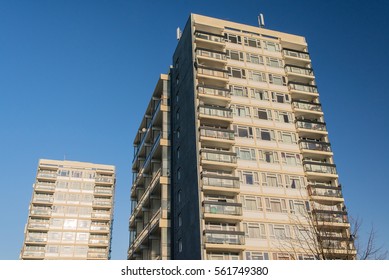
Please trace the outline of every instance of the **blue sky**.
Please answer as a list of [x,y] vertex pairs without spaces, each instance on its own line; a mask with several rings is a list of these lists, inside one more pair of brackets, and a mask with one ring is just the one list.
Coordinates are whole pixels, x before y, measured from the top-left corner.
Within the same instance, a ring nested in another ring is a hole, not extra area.
[[257,26],[257,14],[264,13],[267,28],[305,36],[308,42],[337,166],[349,213],[364,220],[363,234],[372,223],[378,232],[378,241],[389,248],[389,242],[385,239],[389,234],[389,183],[387,179],[389,150],[385,143],[389,137],[388,113],[389,95],[388,80],[389,2],[383,0],[361,1],[282,1],[240,0],[194,1],[80,0],[0,0],[0,171],[2,194],[0,198],[0,259],[17,259],[20,251],[38,160],[42,158],[75,160],[117,165],[117,186],[112,251],[112,259],[125,259],[128,246],[128,220],[130,209],[129,192],[131,181],[132,142],[159,74],[167,71],[177,42],[175,31],[178,26],[183,28],[191,12]]

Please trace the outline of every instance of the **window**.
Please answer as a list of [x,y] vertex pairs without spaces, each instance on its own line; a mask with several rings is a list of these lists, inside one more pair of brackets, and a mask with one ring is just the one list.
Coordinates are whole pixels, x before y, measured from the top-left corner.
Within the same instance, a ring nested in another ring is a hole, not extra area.
[[275,225],[269,224],[268,226],[269,230],[269,234],[271,238],[276,239],[287,239],[291,237],[290,231],[290,227],[287,225]]
[[267,173],[263,173],[261,174],[262,178],[262,186],[275,187],[283,187],[282,182],[282,178],[281,174]]
[[290,144],[296,144],[297,142],[297,137],[295,133],[290,132],[278,131],[278,141]]
[[256,114],[257,112],[256,117],[258,117],[259,119],[268,120],[272,120],[272,115],[271,110],[267,109],[256,109]]
[[178,190],[177,195],[177,199],[178,203],[180,203],[182,198],[182,190]]
[[262,42],[264,43],[264,49],[265,49],[269,51],[275,52],[279,52],[280,50],[280,45],[278,43],[267,41]]
[[256,128],[256,131],[257,139],[267,141],[275,141],[275,134],[273,130],[265,129]]
[[255,149],[248,149],[236,147],[235,150],[237,154],[237,158],[243,160],[250,160],[254,161],[256,160],[256,156]]
[[177,108],[176,115],[176,120],[179,120],[180,116],[179,108],[178,110]]
[[304,177],[300,176],[285,175],[286,188],[287,187],[289,187],[295,189],[299,189],[304,187],[305,185]]
[[262,73],[258,71],[249,71],[249,79],[257,82],[266,82],[266,77],[265,73]]
[[278,152],[274,151],[259,150],[258,152],[260,161],[268,163],[279,163],[279,161]]
[[263,100],[269,100],[268,92],[263,90],[257,89],[251,89],[251,97],[256,99]]
[[241,44],[241,36],[236,35],[227,33],[224,35],[226,42],[228,42],[237,44]]
[[283,93],[271,92],[272,100],[273,102],[282,103],[290,103],[290,99],[289,94]]
[[229,76],[237,78],[246,78],[245,70],[243,69],[238,68],[228,67],[228,72]]
[[245,87],[232,85],[230,88],[231,94],[235,96],[243,96],[247,97],[247,89]]
[[275,120],[280,122],[287,123],[291,123],[292,121],[292,114],[289,112],[275,111]]
[[177,179],[180,180],[181,176],[181,171],[179,167],[177,170]]
[[177,159],[181,158],[180,157],[180,146],[178,146],[177,149]]
[[244,37],[244,44],[247,46],[258,48],[261,48],[260,40],[259,39]]
[[244,196],[242,200],[243,204],[243,209],[250,211],[256,211],[258,210],[263,211],[262,202],[262,201],[261,197],[257,196]]
[[283,67],[282,66],[282,61],[276,58],[268,57],[267,56],[266,61],[267,66],[279,68]]
[[181,138],[180,137],[180,127],[178,127],[176,131],[177,139]]
[[293,166],[301,165],[301,162],[300,155],[296,154],[293,154],[281,152],[281,155],[283,164]]
[[246,260],[269,260],[269,254],[267,253],[258,252],[252,251],[253,252],[247,251],[246,252]]
[[234,60],[241,61],[245,60],[244,59],[243,53],[238,51],[231,50],[227,50],[226,52],[227,56],[227,58]]
[[308,213],[306,212],[310,210],[308,209],[310,208],[306,209],[306,204],[301,200],[289,200],[289,204],[290,210],[291,213],[302,214]]
[[233,112],[235,116],[244,117],[250,117],[250,108],[248,107],[236,105],[232,107],[233,111]]
[[251,127],[239,126],[234,125],[234,128],[235,136],[245,138],[253,138],[253,134],[252,129]]
[[285,77],[277,75],[272,74],[268,74],[269,76],[269,82],[270,84],[281,85],[286,85],[286,81]]
[[257,238],[266,239],[266,233],[265,226],[264,224],[256,223],[243,223],[243,225],[246,237],[251,238]]
[[243,184],[251,185],[255,185],[254,184],[258,185],[259,183],[258,173],[257,172],[247,171],[238,171],[239,176],[240,180]]
[[267,211],[270,212],[283,213],[287,213],[287,208],[285,199],[267,198],[265,198],[266,208]]
[[71,177],[78,178],[82,178],[82,172],[80,171],[72,171],[72,173]]
[[69,176],[69,170],[65,170],[61,169],[58,174],[60,176],[66,177]]
[[257,54],[251,54],[247,53],[246,56],[247,63],[248,62],[256,64],[263,64],[263,57]]

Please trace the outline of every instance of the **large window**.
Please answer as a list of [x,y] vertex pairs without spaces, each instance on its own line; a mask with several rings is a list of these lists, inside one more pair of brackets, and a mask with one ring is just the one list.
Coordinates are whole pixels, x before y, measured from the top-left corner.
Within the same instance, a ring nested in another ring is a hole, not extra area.
[[278,75],[272,74],[268,74],[269,78],[269,83],[277,85],[286,85],[286,81],[285,77]]
[[244,44],[247,46],[258,48],[261,48],[261,44],[259,39],[253,38],[244,37]]
[[225,36],[226,43],[227,42],[238,44],[241,44],[241,36],[240,36],[233,34],[226,33]]
[[258,89],[251,89],[251,97],[259,100],[269,100],[269,96],[267,91],[262,90]]
[[260,161],[268,163],[279,163],[279,159],[278,152],[274,151],[264,150],[258,150],[258,153]]
[[246,237],[251,238],[257,238],[266,239],[266,232],[265,225],[260,223],[243,223],[245,233]]
[[247,63],[248,62],[255,64],[264,64],[263,59],[263,57],[257,54],[253,54],[247,53],[246,56]]
[[241,183],[248,185],[258,185],[259,183],[259,179],[258,174],[257,172],[249,171],[238,171],[238,173]]
[[234,105],[232,108],[235,116],[244,117],[250,117],[250,108],[246,106],[244,106]]
[[266,82],[266,77],[265,73],[264,73],[257,71],[253,71],[251,70],[247,73],[249,73],[249,79],[257,82]]
[[268,224],[269,232],[269,236],[274,239],[287,239],[291,237],[290,229],[289,225],[278,225]]
[[253,138],[253,134],[252,129],[251,127],[242,126],[238,126],[234,125],[235,136],[239,137],[248,138]]
[[301,165],[301,159],[299,154],[294,154],[281,152],[281,155],[283,164],[292,166],[296,166]]
[[283,67],[282,66],[282,61],[280,59],[269,57],[268,58],[267,56],[266,61],[267,66],[279,68]]
[[275,111],[275,120],[280,122],[287,123],[291,123],[292,121],[292,114],[289,112],[279,111]]
[[229,76],[237,78],[246,78],[245,70],[243,69],[231,67],[228,67],[228,70]]
[[262,42],[264,43],[264,48],[269,51],[276,52],[280,52],[280,48],[281,49],[279,44],[274,42],[266,41]]
[[262,182],[261,180],[262,186],[273,187],[283,187],[281,174],[269,173],[263,173],[261,174]]
[[254,161],[256,160],[256,156],[255,149],[242,148],[236,147],[235,150],[237,154],[237,158],[243,160],[249,160]]
[[290,144],[296,144],[297,142],[297,138],[296,134],[292,132],[278,131],[278,141]]
[[246,256],[246,260],[269,260],[269,255],[268,253],[252,251],[247,251],[245,252]]
[[244,56],[242,52],[238,51],[231,50],[227,50],[226,52],[227,56],[227,58],[234,60],[241,61],[245,60],[244,59]]
[[285,93],[283,93],[271,92],[272,100],[273,102],[282,103],[290,103],[290,98],[289,94]]
[[241,86],[231,85],[230,88],[231,94],[235,96],[243,96],[247,97],[248,96],[247,91],[247,89],[246,88]]
[[256,135],[257,139],[267,141],[275,141],[275,134],[273,130],[266,129],[256,128]]
[[265,198],[266,208],[267,211],[270,212],[283,213],[287,213],[287,208],[285,199],[267,198]]
[[255,110],[256,114],[255,114],[257,118],[265,120],[272,120],[272,114],[270,109],[261,109],[259,108]]
[[257,196],[247,196],[247,195],[242,197],[243,207],[243,209],[250,211],[263,211],[262,201],[261,197]]

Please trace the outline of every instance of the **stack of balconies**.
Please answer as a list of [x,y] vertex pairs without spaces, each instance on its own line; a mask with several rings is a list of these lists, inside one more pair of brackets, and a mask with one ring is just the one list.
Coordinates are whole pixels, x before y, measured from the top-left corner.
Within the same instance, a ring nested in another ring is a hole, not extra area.
[[[299,144],[301,152],[303,156],[303,163],[306,176],[309,183],[308,188],[312,205],[312,218],[320,233],[319,241],[326,246],[325,251],[329,258],[352,258],[354,253],[349,236],[349,229],[350,225],[348,221],[341,189],[338,183],[338,177],[335,164],[333,164],[333,155],[328,138],[328,134],[325,122],[324,123],[322,108],[318,98],[319,96],[317,89],[309,55],[305,50],[303,46],[296,46],[283,49],[283,54],[285,61],[285,69],[288,79],[289,88],[292,98],[292,105],[295,116],[296,130],[299,136]],[[341,247],[335,247],[336,244]],[[337,235],[335,239],[333,235]]]
[[[235,141],[232,126],[232,112],[230,108],[231,98],[228,84],[229,80],[228,76],[225,43],[222,30],[216,27],[200,26],[195,26],[195,57],[196,79],[197,83],[196,92],[198,103],[198,117],[201,176],[203,218],[202,223],[205,255],[215,252],[221,253],[242,252],[244,243],[244,233],[240,231],[242,218],[242,205],[239,201],[239,178],[235,177],[237,165],[236,153],[232,152]],[[228,223],[230,227],[217,229],[208,227],[210,223],[222,225]],[[228,202],[224,198],[228,198]]]
[[49,223],[54,199],[53,195],[55,190],[55,184],[57,176],[57,172],[58,168],[54,166],[50,166],[46,167],[40,167],[37,176],[37,180],[34,186],[34,191],[32,199],[29,219],[27,224],[25,246],[23,249],[22,256],[23,259],[43,259],[45,254],[45,248],[47,241],[47,236],[49,229]]
[[128,252],[128,259],[161,259],[161,232],[160,225],[161,218],[167,219],[166,209],[168,209],[168,203],[162,199],[162,185],[168,185],[168,170],[163,165],[162,159],[163,149],[162,143],[167,141],[167,136],[163,132],[163,111],[162,106],[167,107],[167,100],[165,105],[164,100],[153,98],[148,108],[135,142],[134,158],[132,167],[133,171],[133,184],[131,190],[131,215],[129,220],[130,240],[130,246]]

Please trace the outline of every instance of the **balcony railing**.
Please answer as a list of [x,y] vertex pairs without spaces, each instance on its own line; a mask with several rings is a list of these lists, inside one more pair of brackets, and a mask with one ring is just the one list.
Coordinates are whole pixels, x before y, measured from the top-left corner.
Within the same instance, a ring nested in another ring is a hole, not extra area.
[[322,112],[322,108],[320,103],[316,103],[310,102],[293,100],[293,104],[294,108],[305,110],[313,111]]
[[30,251],[25,250],[23,253],[23,257],[44,257],[45,255],[45,251],[38,251],[28,250]]
[[217,244],[236,245],[243,245],[245,242],[244,232],[236,231],[228,231],[208,230],[204,230],[205,243]]
[[348,223],[348,221],[347,212],[343,211],[339,211],[321,210],[313,210],[314,217],[315,221],[323,222],[340,223]]
[[232,203],[213,201],[204,201],[203,204],[205,213],[215,214],[228,215],[242,215],[242,204],[240,203]]
[[107,239],[89,239],[89,243],[92,244],[108,244],[109,240]]
[[199,106],[199,113],[202,114],[210,116],[213,116],[227,118],[232,118],[232,110],[227,108],[218,107],[206,106],[208,107],[203,106]]
[[200,127],[200,135],[204,137],[217,138],[217,139],[228,140],[234,140],[234,131],[232,130],[223,129],[208,127]]
[[293,65],[285,65],[285,71],[289,73],[302,74],[300,75],[314,76],[313,71],[313,69],[304,67],[301,67]]
[[203,185],[208,186],[220,187],[229,188],[239,188],[239,177],[223,176],[211,174],[202,174],[203,178],[202,179]]
[[93,203],[93,205],[98,206],[112,206],[112,201],[110,200],[94,200]]
[[296,124],[297,128],[301,128],[306,129],[320,131],[326,131],[326,126],[325,122],[323,122],[307,120],[296,119]]
[[32,215],[51,215],[52,211],[51,213],[51,209],[32,209],[31,212]]
[[111,188],[105,188],[99,187],[95,187],[94,192],[97,194],[103,194],[112,195],[113,192]]
[[112,177],[104,176],[99,176],[95,178],[96,182],[103,183],[113,183],[113,179]]
[[335,164],[323,163],[307,161],[304,161],[303,164],[304,164],[304,168],[306,172],[313,172],[331,174],[337,174],[336,170],[336,166]]
[[28,228],[35,229],[48,229],[49,227],[49,223],[39,222],[29,222],[28,224]]
[[223,42],[225,41],[223,35],[215,34],[202,31],[196,31],[195,33],[195,37],[198,38],[206,40],[213,42]]
[[110,227],[108,226],[101,226],[95,225],[97,226],[91,225],[90,230],[93,231],[109,231],[110,229]]
[[198,86],[197,89],[198,89],[198,93],[203,94],[216,96],[223,97],[230,97],[230,92],[228,89],[222,88],[213,87],[205,86]]
[[198,66],[197,70],[198,74],[201,74],[209,76],[221,78],[228,79],[228,71],[223,69],[211,68],[202,66]]
[[200,48],[197,48],[196,50],[196,54],[199,56],[201,56],[215,59],[220,60],[226,61],[226,53],[222,52]]
[[87,256],[89,258],[99,258],[106,259],[107,257],[107,253],[101,253],[89,252]]
[[51,172],[43,171],[39,171],[38,173],[38,177],[49,178],[56,178],[57,176],[57,172]]
[[299,144],[301,149],[311,150],[318,151],[331,152],[331,147],[330,143],[325,142],[321,142],[305,140],[300,140],[300,142]]
[[108,213],[100,212],[92,212],[92,218],[105,218],[110,219],[111,215],[108,211]]
[[312,85],[299,83],[293,82],[289,82],[289,86],[291,90],[296,90],[311,93],[318,93],[317,87]]
[[304,52],[291,49],[284,48],[283,51],[284,55],[288,56],[293,57],[304,59],[310,59],[309,53],[308,52]]
[[26,238],[26,242],[35,242],[33,243],[37,242],[38,243],[43,242],[47,242],[47,233],[46,235],[38,236],[29,236]]
[[321,185],[317,185],[310,184],[308,187],[309,194],[312,196],[317,196],[330,197],[341,198],[342,196],[342,192],[340,187],[329,186]]
[[230,152],[226,152],[207,150],[202,150],[201,153],[201,157],[203,160],[219,162],[224,163],[236,163],[237,161],[236,153]]
[[54,191],[56,187],[55,184],[46,184],[42,182],[39,182],[35,184],[35,189],[37,190],[50,191]]
[[53,203],[54,199],[53,196],[34,196],[33,198],[33,202],[42,203]]

